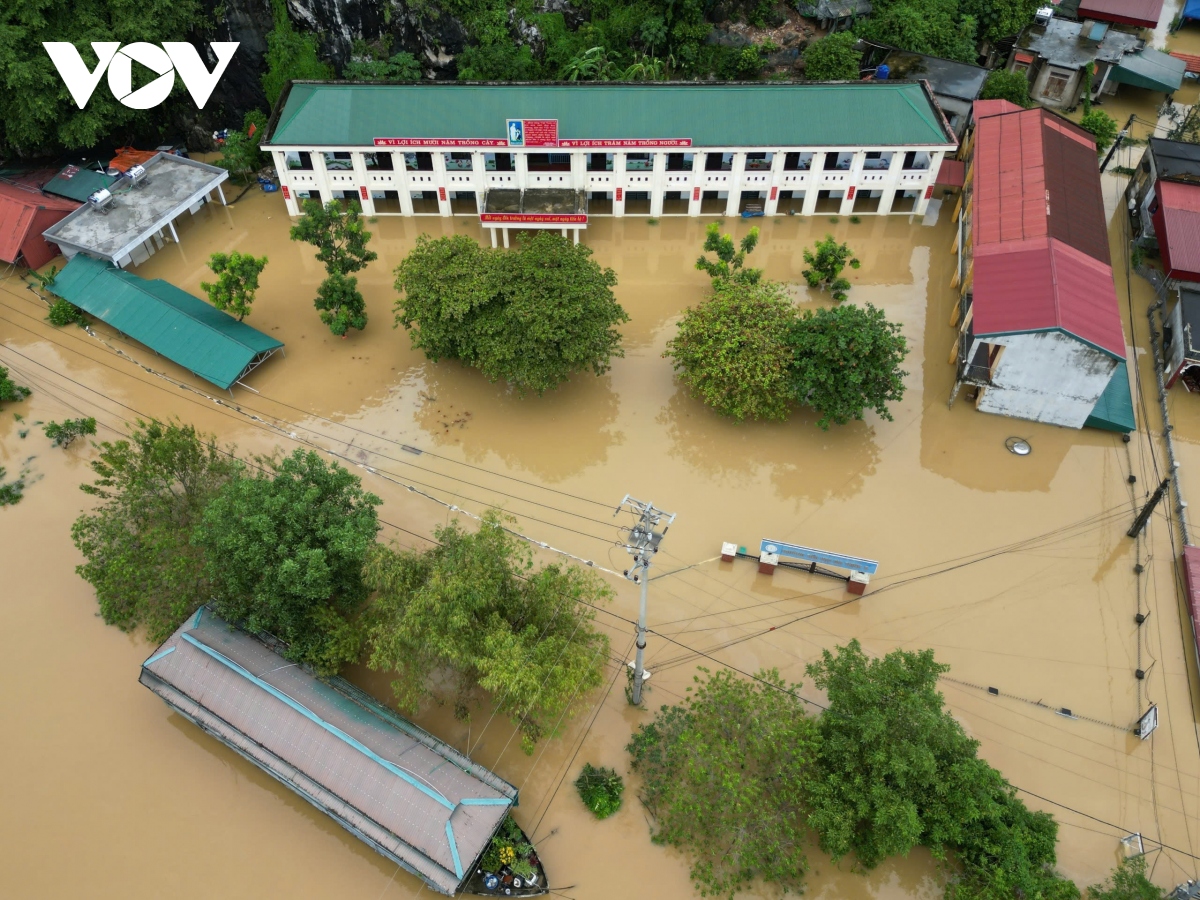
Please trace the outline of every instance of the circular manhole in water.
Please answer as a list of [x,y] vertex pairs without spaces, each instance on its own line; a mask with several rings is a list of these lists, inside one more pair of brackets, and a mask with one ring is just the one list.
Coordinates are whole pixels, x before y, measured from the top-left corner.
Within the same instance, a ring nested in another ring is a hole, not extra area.
[[1028,441],[1017,437],[1009,437],[1005,442],[1006,448],[1011,452],[1019,456],[1025,456],[1030,454],[1032,449]]

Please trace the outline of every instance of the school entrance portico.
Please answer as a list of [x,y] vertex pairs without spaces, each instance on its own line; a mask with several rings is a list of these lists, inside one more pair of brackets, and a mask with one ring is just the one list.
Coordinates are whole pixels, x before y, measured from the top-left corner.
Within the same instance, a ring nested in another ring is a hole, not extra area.
[[541,189],[521,190],[502,188],[489,190],[485,194],[480,219],[481,225],[490,232],[491,247],[498,247],[497,231],[501,232],[503,247],[510,247],[509,228],[516,230],[560,230],[564,238],[571,236],[574,244],[579,244],[580,231],[587,228],[587,200],[584,192],[562,189]]

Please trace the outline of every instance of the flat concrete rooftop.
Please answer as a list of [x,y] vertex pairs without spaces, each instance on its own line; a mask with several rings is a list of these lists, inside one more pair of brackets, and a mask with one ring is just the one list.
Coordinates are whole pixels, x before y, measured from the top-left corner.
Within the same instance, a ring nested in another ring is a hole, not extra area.
[[102,213],[86,204],[44,232],[44,236],[54,243],[116,262],[135,246],[163,228],[228,178],[228,173],[223,169],[193,160],[161,153],[145,163],[146,178],[135,187],[123,176],[109,187],[114,196],[113,203]]

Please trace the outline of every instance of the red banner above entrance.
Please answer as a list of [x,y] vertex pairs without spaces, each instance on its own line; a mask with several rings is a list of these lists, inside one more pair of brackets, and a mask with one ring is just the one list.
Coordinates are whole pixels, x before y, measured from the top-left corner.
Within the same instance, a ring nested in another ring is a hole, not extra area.
[[692,145],[691,139],[677,138],[675,139],[563,139],[559,141],[559,146],[565,148],[619,148],[688,147]]
[[542,224],[587,225],[587,214],[545,214],[523,213],[481,213],[480,218],[482,224]]
[[379,147],[508,147],[507,141],[503,139],[449,139],[427,138],[377,138],[373,139],[374,146]]

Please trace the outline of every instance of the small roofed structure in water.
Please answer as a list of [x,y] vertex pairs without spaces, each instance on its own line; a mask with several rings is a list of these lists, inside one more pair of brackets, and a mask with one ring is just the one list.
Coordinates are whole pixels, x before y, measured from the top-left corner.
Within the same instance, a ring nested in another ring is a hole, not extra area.
[[1164,319],[1163,347],[1165,359],[1163,376],[1168,388],[1180,381],[1189,392],[1200,392],[1200,285],[1179,285],[1177,289],[1177,297]]
[[519,796],[516,788],[448,745],[395,714],[341,678],[320,679],[280,656],[264,639],[233,628],[206,609],[199,610],[144,662],[139,680],[176,711],[288,787],[389,860],[423,880],[430,889],[453,896],[477,874],[476,867]]

